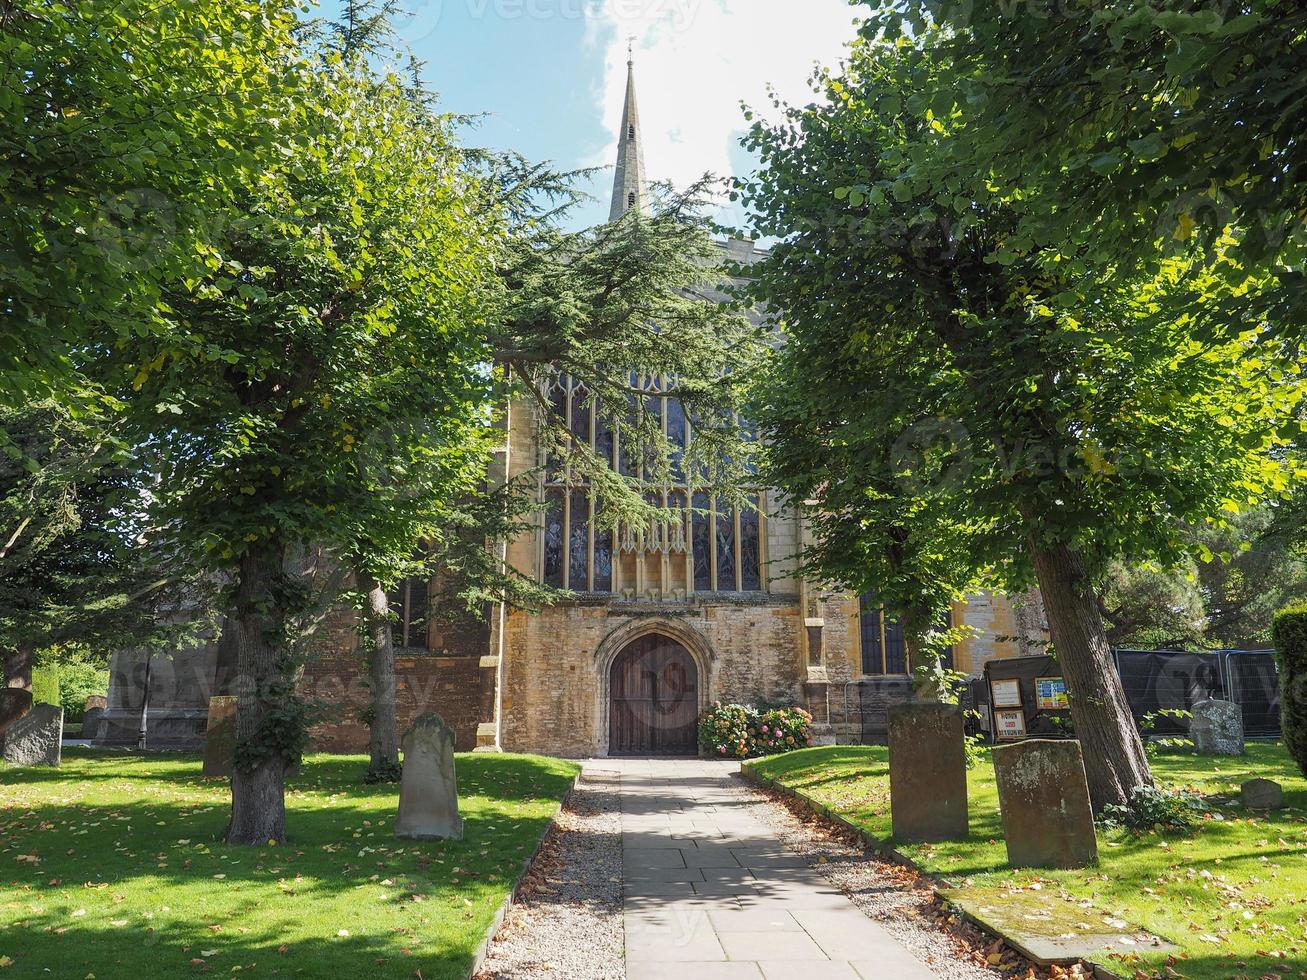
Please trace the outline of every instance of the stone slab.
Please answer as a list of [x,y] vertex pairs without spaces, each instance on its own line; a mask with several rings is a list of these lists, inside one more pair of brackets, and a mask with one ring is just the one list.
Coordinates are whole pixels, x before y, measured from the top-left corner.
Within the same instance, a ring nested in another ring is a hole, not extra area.
[[1089,959],[1100,960],[1113,953],[1126,954],[1148,951],[1176,951],[1178,947],[1100,909],[1083,907],[1079,901],[1068,901],[1055,897],[1047,891],[978,887],[937,890],[940,897],[961,915],[1000,937],[1024,956],[1041,966],[1066,965]]
[[1245,809],[1268,810],[1276,810],[1285,808],[1283,786],[1272,780],[1261,778],[1256,778],[1245,782],[1241,786],[1241,802]]
[[398,818],[395,825],[395,836],[402,839],[463,839],[463,821],[458,810],[455,764],[455,733],[437,713],[427,713],[416,719],[403,738],[403,764]]
[[1094,823],[1080,742],[1071,740],[1034,739],[996,747],[992,753],[1009,864],[1015,868],[1074,868],[1097,864],[1098,856]]
[[695,962],[661,963],[645,961],[627,963],[626,980],[762,980],[763,976],[755,962]]
[[1196,751],[1202,754],[1239,756],[1245,752],[1242,707],[1232,702],[1214,699],[1196,702],[1191,709],[1190,737]]
[[236,744],[236,724],[237,698],[228,696],[210,697],[208,712],[202,773],[203,778],[228,778],[232,775]]
[[101,730],[105,722],[105,708],[91,707],[84,711],[82,722],[82,740],[96,740],[101,738]]
[[720,934],[719,939],[728,959],[735,960],[784,961],[825,961],[830,959],[817,943],[805,932],[775,931],[729,932]]
[[892,830],[894,838],[901,842],[931,842],[964,839],[969,832],[963,712],[958,707],[937,702],[920,702],[893,706],[889,711],[888,729]]
[[62,708],[44,704],[36,704],[26,713],[9,724],[0,737],[3,741],[3,758],[8,764],[20,766],[59,766],[61,762],[64,712]]

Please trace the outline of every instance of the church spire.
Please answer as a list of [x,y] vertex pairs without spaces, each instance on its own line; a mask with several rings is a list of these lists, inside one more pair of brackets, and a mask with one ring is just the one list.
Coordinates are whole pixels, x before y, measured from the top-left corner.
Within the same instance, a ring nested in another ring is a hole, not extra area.
[[628,47],[628,76],[622,124],[619,137],[610,220],[615,221],[626,212],[637,208],[648,214],[649,205],[638,111],[636,99],[633,63],[633,48]]

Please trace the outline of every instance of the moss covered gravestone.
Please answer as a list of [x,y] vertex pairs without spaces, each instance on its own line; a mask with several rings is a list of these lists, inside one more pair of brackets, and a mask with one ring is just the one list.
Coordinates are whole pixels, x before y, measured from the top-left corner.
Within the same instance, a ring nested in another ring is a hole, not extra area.
[[1078,741],[1034,739],[994,748],[993,756],[1005,841],[1011,867],[1074,868],[1097,864],[1098,857],[1095,830],[1081,747]]

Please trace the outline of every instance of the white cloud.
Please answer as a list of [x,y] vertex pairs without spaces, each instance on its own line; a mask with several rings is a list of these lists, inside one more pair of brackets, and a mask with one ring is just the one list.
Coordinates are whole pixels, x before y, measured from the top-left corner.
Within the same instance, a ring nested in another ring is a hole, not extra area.
[[769,114],[768,86],[773,86],[784,101],[803,103],[811,99],[809,81],[814,65],[835,66],[855,32],[856,9],[845,0],[597,0],[588,12],[587,44],[604,52],[604,77],[595,101],[612,138],[605,147],[595,148],[589,164],[610,164],[615,155],[625,88],[628,37],[635,35],[635,66],[647,171],[651,176],[683,187],[707,172],[731,176],[739,137],[745,129],[740,101]]

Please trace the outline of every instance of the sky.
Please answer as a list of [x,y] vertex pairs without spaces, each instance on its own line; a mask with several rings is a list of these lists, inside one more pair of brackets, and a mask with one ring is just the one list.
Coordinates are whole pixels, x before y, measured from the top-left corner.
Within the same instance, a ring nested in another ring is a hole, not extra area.
[[[588,189],[599,198],[577,217],[582,225],[606,220],[625,84],[628,38],[632,38],[647,171],[650,177],[684,187],[708,171],[720,176],[744,176],[755,164],[737,143],[745,129],[741,101],[770,116],[769,85],[786,101],[804,103],[811,99],[809,80],[815,64],[834,66],[853,34],[857,9],[844,0],[404,0],[408,11],[395,22],[399,34],[426,66],[425,77],[449,111],[481,115],[477,129],[464,135],[466,144],[515,150],[534,160],[548,160],[561,169],[600,166],[608,168]],[[737,224],[743,215],[723,203],[722,219]],[[323,0],[320,15],[334,16],[340,0]]]

